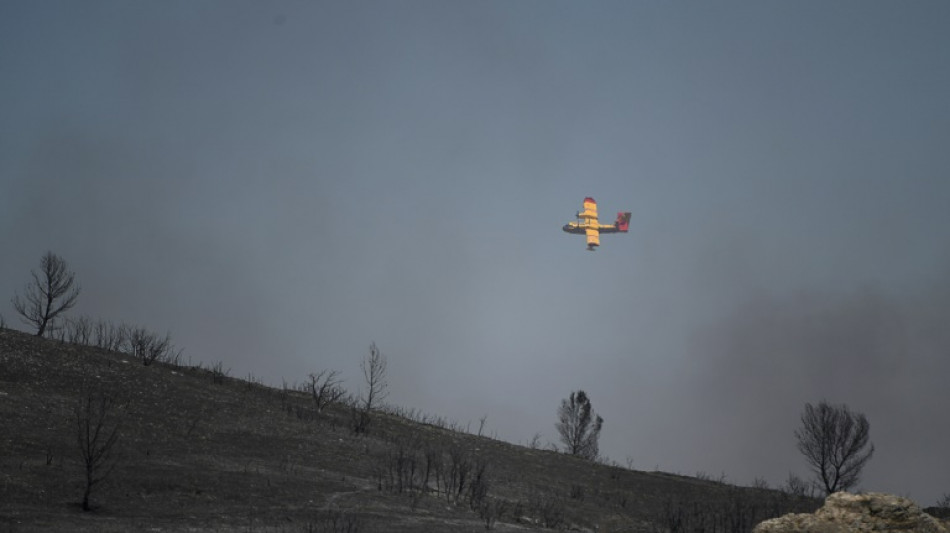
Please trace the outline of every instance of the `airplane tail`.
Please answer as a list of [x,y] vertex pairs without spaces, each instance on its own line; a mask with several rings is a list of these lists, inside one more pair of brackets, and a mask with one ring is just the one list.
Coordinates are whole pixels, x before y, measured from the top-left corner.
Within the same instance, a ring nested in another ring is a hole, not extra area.
[[615,226],[619,232],[628,232],[629,224],[631,217],[631,212],[619,212],[616,219]]

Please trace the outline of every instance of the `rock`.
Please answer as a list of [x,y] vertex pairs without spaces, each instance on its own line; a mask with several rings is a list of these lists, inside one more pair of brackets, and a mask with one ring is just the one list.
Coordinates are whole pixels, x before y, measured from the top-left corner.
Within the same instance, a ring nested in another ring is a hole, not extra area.
[[880,493],[854,494],[839,492],[827,497],[824,506],[813,514],[791,514],[762,522],[754,528],[753,533],[789,533],[793,532],[822,533],[841,533],[887,531],[891,533],[950,533],[949,529],[938,520],[923,512],[917,504],[906,498]]

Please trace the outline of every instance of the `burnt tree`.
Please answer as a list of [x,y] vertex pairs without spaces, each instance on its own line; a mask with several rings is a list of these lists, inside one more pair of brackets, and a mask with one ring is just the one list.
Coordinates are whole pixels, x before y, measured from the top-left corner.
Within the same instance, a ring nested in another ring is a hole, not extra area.
[[594,412],[589,397],[582,389],[571,393],[569,397],[563,400],[558,411],[558,421],[556,425],[561,441],[564,445],[567,453],[594,461],[599,455],[599,446],[598,442],[603,423],[603,419]]
[[822,401],[816,407],[807,402],[801,418],[802,427],[795,431],[797,446],[828,494],[848,489],[857,484],[863,467],[873,455],[874,447],[869,441],[869,423],[864,414],[851,412],[846,405],[834,406]]
[[75,283],[75,275],[68,270],[65,260],[52,252],[48,252],[41,258],[41,269],[40,273],[31,270],[33,281],[26,286],[25,295],[22,299],[17,293],[12,300],[14,308],[25,323],[36,326],[36,336],[43,336],[51,322],[59,315],[74,306],[78,297],[80,289]]

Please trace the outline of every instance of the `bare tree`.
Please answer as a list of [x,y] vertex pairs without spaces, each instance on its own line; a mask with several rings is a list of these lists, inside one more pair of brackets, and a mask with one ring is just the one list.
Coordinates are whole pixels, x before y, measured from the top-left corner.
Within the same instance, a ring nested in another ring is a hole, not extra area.
[[77,442],[85,474],[85,485],[83,494],[82,507],[85,512],[90,510],[90,497],[94,487],[109,476],[115,467],[114,451],[119,438],[119,425],[115,415],[119,405],[116,395],[84,388],[75,410],[75,419],[77,426]]
[[377,408],[382,401],[388,396],[387,388],[388,384],[386,376],[387,366],[387,362],[385,357],[373,342],[370,347],[370,353],[368,357],[361,362],[361,367],[367,386],[367,390],[363,398],[365,410],[369,411]]
[[312,373],[309,376],[311,382],[304,385],[309,391],[313,398],[317,412],[321,413],[325,407],[339,402],[345,394],[345,390],[341,386],[342,382],[339,378],[339,371],[333,371],[323,370],[316,374]]
[[861,471],[874,452],[874,446],[869,441],[869,423],[864,414],[852,413],[846,405],[833,406],[822,400],[817,406],[806,403],[804,412],[801,417],[802,427],[795,431],[798,449],[805,457],[810,466],[828,494],[848,489],[857,484]]
[[370,347],[370,354],[360,364],[363,373],[367,388],[358,400],[353,413],[354,430],[358,433],[365,432],[369,424],[371,411],[377,408],[388,395],[387,388],[388,384],[386,378],[387,362],[385,357],[373,342]]
[[51,321],[63,312],[75,306],[80,290],[78,285],[74,287],[74,273],[68,271],[65,260],[51,252],[47,252],[41,259],[41,273],[30,270],[34,281],[26,286],[26,295],[22,300],[18,294],[11,300],[14,308],[25,323],[33,325],[37,328],[36,335],[42,337]]
[[569,398],[563,400],[558,411],[559,420],[556,426],[561,440],[569,454],[593,460],[599,456],[599,436],[604,420],[592,410],[592,404],[583,389],[570,394]]

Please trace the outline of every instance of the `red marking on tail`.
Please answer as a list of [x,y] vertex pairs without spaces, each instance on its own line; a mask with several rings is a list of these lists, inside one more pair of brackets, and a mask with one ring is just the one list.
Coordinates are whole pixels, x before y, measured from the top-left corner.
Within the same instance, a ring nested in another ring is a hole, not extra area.
[[617,228],[621,232],[628,232],[629,224],[631,217],[631,212],[619,212],[615,223]]

